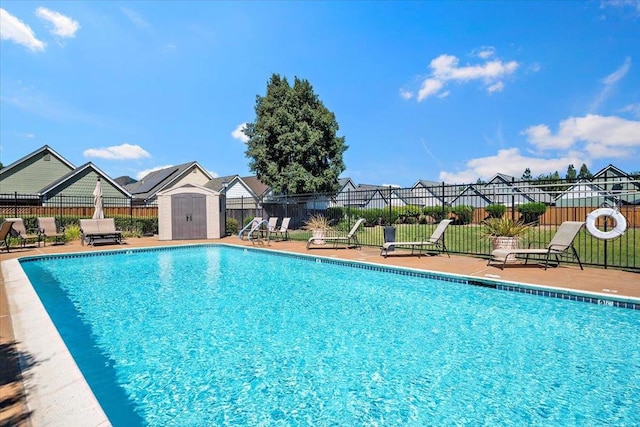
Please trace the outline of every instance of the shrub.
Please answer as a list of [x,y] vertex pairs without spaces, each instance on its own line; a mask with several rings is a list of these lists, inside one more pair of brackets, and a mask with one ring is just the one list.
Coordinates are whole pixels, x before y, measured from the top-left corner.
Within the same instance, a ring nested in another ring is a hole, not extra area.
[[227,218],[226,220],[225,229],[226,235],[234,235],[238,233],[238,221],[234,218]]
[[374,208],[369,209],[362,209],[360,213],[361,217],[366,218],[366,224],[373,226],[379,224],[380,221],[384,221],[382,209]]
[[485,237],[489,238],[500,237],[514,237],[523,235],[529,230],[529,226],[521,221],[513,221],[511,218],[505,217],[499,218],[489,218],[483,222],[483,228],[481,234]]
[[64,236],[65,234],[65,239],[66,241],[70,241],[79,240],[80,238],[80,228],[77,224],[72,224],[65,227]]
[[505,206],[501,204],[492,204],[485,207],[485,210],[490,218],[501,218],[506,212],[506,206]]
[[339,221],[343,219],[345,216],[345,208],[343,207],[330,207],[326,209],[325,213],[326,217],[331,219],[335,219]]
[[423,207],[422,212],[424,215],[432,217],[437,223],[444,219],[447,218],[451,210],[449,207],[445,207],[439,206],[427,206]]
[[546,212],[546,204],[539,202],[532,202],[530,203],[526,203],[518,206],[517,209],[522,215],[522,219],[524,223],[536,223],[539,221],[539,217]]
[[320,215],[311,215],[305,223],[303,228],[307,230],[326,230],[330,229],[329,221],[326,216]]
[[470,224],[473,218],[474,207],[467,205],[459,205],[452,208],[452,212],[457,216],[456,224]]

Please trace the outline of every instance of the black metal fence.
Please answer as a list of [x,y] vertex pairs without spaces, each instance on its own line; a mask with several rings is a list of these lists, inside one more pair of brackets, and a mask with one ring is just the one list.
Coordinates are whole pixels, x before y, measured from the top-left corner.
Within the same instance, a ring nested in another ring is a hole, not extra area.
[[[35,229],[37,217],[55,217],[58,225],[62,227],[79,225],[79,218],[92,218],[94,211],[94,196],[73,196],[59,195],[48,199],[44,199],[36,195],[14,194],[0,194],[0,219],[18,217],[23,218],[28,229]],[[135,206],[130,198],[114,197],[103,197],[103,211],[105,217],[113,217],[119,229],[135,235],[152,235],[158,233],[158,219],[157,206],[145,207]]]
[[[559,225],[565,221],[586,221],[588,214],[601,207],[610,207],[624,216],[627,226],[624,233],[610,240],[597,239],[584,228],[573,242],[584,265],[618,268],[640,272],[640,181],[628,179],[620,180],[607,179],[581,182],[558,181],[542,182],[507,181],[487,184],[449,185],[442,183],[418,185],[411,188],[371,187],[364,189],[347,189],[338,194],[310,194],[291,196],[273,196],[265,200],[255,215],[263,217],[291,217],[290,234],[291,239],[307,240],[311,233],[304,229],[305,222],[313,215],[321,215],[327,219],[335,231],[346,233],[358,218],[366,218],[365,227],[358,232],[359,240],[365,246],[380,247],[384,241],[384,226],[395,227],[396,241],[413,241],[427,239],[441,219],[450,218],[453,222],[446,231],[446,246],[450,252],[484,257],[488,257],[492,249],[491,241],[484,236],[484,221],[491,216],[501,216],[526,222],[529,226],[519,245],[526,246],[530,244],[544,247],[552,238]],[[616,235],[614,219],[604,216],[594,221],[597,227],[608,234]],[[569,257],[562,262],[577,262]]]
[[[609,178],[578,182],[505,181],[464,185],[448,185],[444,183],[420,183],[410,188],[378,187],[369,186],[363,189],[346,189],[337,194],[278,195],[268,197],[256,204],[253,199],[226,199],[227,219],[235,218],[240,228],[255,216],[290,218],[289,235],[291,239],[306,240],[312,233],[303,227],[312,215],[321,215],[327,219],[335,232],[347,232],[358,218],[366,218],[365,226],[357,232],[362,245],[377,247],[382,246],[384,226],[395,227],[396,241],[414,241],[428,238],[440,219],[449,218],[455,220],[447,229],[445,237],[446,246],[450,252],[485,257],[492,251],[490,240],[484,237],[485,219],[496,215],[526,222],[530,226],[520,245],[538,242],[544,244],[549,242],[560,224],[565,221],[585,221],[589,213],[604,206],[611,207],[623,214],[627,224],[625,233],[610,240],[597,239],[584,228],[574,242],[583,263],[587,265],[625,269],[640,272],[640,181],[626,178],[616,179]],[[77,224],[79,218],[89,218],[93,215],[94,203],[92,196],[59,196],[46,200],[34,195],[15,194],[0,194],[0,218],[21,217],[34,223],[38,216],[55,216],[61,225]],[[103,197],[104,216],[115,218],[118,226],[135,234],[155,234],[158,230],[158,206],[137,206],[128,198]],[[611,232],[617,224],[613,220],[601,217],[595,223],[601,231]],[[576,262],[569,257],[565,262]]]

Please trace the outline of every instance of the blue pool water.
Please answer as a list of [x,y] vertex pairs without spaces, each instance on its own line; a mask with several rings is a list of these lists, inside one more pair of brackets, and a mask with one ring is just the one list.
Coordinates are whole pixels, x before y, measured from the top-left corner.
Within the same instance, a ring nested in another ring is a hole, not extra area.
[[546,298],[441,281],[228,247],[196,246],[152,251],[132,251],[99,256],[30,260],[22,265],[103,408],[114,425],[266,425],[321,426],[386,425],[640,425],[640,311]]

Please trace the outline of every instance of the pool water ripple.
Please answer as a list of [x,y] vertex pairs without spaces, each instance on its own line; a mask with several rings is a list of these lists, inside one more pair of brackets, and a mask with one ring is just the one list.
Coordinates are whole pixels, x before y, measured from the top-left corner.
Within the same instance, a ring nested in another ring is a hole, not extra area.
[[[640,425],[640,312],[540,297],[454,283],[270,255],[262,252],[210,246],[184,250],[132,252],[118,256],[84,258],[81,264],[72,259],[24,263],[24,268],[113,425],[497,425]],[[95,361],[114,374],[107,380]],[[73,338],[78,329],[86,331],[80,338]],[[68,304],[55,304],[66,297]]]

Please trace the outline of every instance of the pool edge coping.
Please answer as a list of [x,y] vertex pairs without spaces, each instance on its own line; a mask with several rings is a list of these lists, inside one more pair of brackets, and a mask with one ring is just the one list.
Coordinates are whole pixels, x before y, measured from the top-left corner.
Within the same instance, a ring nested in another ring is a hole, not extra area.
[[26,352],[36,363],[29,369],[23,379],[24,387],[26,391],[26,406],[30,414],[31,426],[58,426],[80,425],[91,426],[108,426],[112,425],[76,363],[23,269],[19,258],[2,261],[2,271],[15,342],[22,353]]

